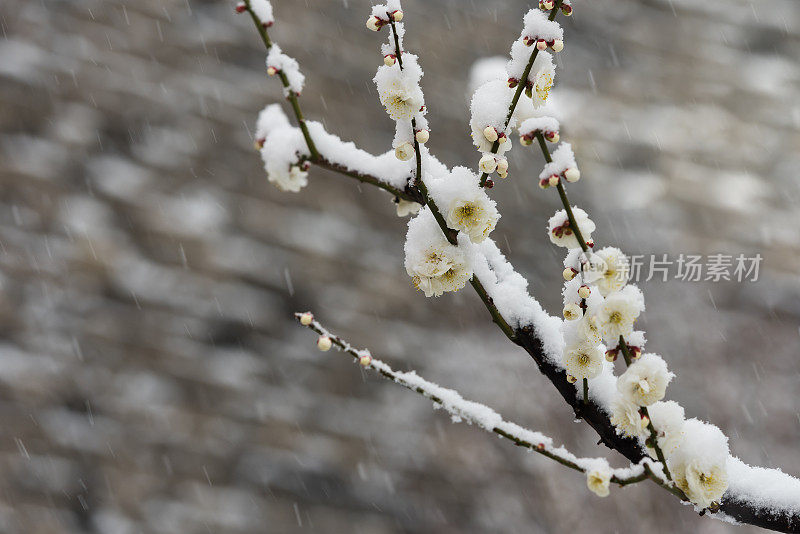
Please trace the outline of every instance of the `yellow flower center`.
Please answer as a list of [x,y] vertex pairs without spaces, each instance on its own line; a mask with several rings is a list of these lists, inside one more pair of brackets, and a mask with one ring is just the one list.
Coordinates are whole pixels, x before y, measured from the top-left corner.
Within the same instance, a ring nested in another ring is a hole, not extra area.
[[609,322],[613,323],[618,324],[622,322],[622,315],[619,311],[615,311],[610,314],[609,318]]

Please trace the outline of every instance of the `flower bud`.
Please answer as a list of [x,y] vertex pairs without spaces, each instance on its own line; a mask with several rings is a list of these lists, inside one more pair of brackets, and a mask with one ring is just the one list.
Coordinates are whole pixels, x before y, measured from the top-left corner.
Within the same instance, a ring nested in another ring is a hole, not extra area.
[[498,143],[501,145],[507,142],[508,140],[507,135],[506,137],[505,133],[500,133],[498,136]]
[[547,46],[547,42],[543,39],[538,39],[536,44],[537,50],[542,51],[546,50]]
[[500,178],[503,179],[507,178],[508,174],[508,172],[506,171],[502,172],[498,171],[497,173]]
[[381,19],[373,15],[368,18],[366,22],[366,27],[373,31],[377,31],[381,29],[382,23]]
[[272,66],[269,66],[267,69],[267,74],[270,76],[274,76],[278,71],[279,70]]
[[393,66],[396,62],[396,56],[392,54],[388,54],[384,56],[384,65],[389,66]]
[[607,361],[612,362],[616,361],[616,360],[618,356],[618,350],[616,349],[610,349],[605,352],[605,357]]
[[494,187],[494,181],[491,179],[487,179],[484,184],[484,188],[485,187],[488,189],[490,189]]
[[499,137],[497,132],[495,128],[491,126],[487,126],[483,132],[484,137],[490,142],[497,141]]
[[554,52],[559,52],[564,49],[564,45],[563,40],[557,39],[556,39],[551,46]]
[[301,325],[306,326],[310,325],[312,323],[313,319],[313,314],[309,312],[304,312],[300,317],[300,321]]
[[520,138],[520,143],[524,146],[530,146],[533,142],[533,138],[526,134],[527,135],[522,135]]
[[479,160],[479,167],[482,172],[489,174],[495,171],[497,163],[494,157],[490,154],[486,154]]
[[563,315],[566,320],[571,321],[579,319],[582,315],[582,311],[579,305],[574,303],[569,303],[564,307],[563,311]]
[[548,178],[549,185],[554,187],[558,185],[560,180],[558,176],[557,175],[553,175]]
[[589,298],[591,291],[590,287],[588,285],[584,284],[585,285],[581,285],[578,291],[580,298],[585,299]]
[[565,281],[570,281],[574,278],[578,271],[572,268],[567,267],[569,268],[565,268],[562,274]]
[[569,168],[564,171],[564,175],[565,179],[569,182],[575,182],[579,180],[581,175],[580,176],[580,171],[576,168]]
[[523,43],[527,46],[529,47],[533,45],[536,41],[536,39],[532,37],[528,36],[525,36],[523,39]]
[[245,3],[238,3],[235,8],[236,13],[241,13],[247,10]]
[[508,87],[510,88],[514,88],[518,85],[519,81],[518,79],[511,77],[509,77],[507,81]]
[[528,98],[532,98],[533,97],[533,93],[532,86],[528,86],[525,90],[525,93]]
[[415,137],[416,141],[420,144],[425,144],[429,139],[429,132],[426,130],[420,130],[416,132]]
[[262,137],[257,139],[256,139],[254,143],[254,148],[257,150],[261,150],[265,144],[266,138]]
[[569,374],[567,374],[566,377],[567,381],[571,384],[573,384],[577,382],[577,378]]
[[650,424],[650,418],[646,415],[642,415],[641,418],[641,423],[643,428],[645,428],[649,426]]
[[359,364],[364,367],[368,367],[371,363],[372,362],[372,358],[370,354],[362,354],[359,358]]
[[561,9],[563,15],[568,17],[572,15],[573,10],[570,4],[562,4]]
[[324,335],[318,338],[317,345],[320,351],[326,352],[331,348],[332,344],[331,340],[328,336]]
[[549,10],[553,9],[554,5],[554,4],[553,0],[543,0],[542,2],[542,6],[543,6],[545,10]]
[[406,142],[396,147],[395,152],[396,158],[402,161],[407,161],[411,159],[414,153],[414,148],[410,143]]
[[391,13],[392,18],[394,22],[398,22],[402,21],[404,13],[400,10],[398,10]]
[[539,187],[542,189],[546,189],[550,187],[549,180],[545,178],[539,181]]
[[594,243],[593,239],[589,239],[586,241],[586,245],[590,248],[592,248],[594,247]]
[[500,173],[507,173],[509,166],[507,159],[502,159],[497,162],[497,172]]
[[548,131],[546,132],[545,132],[544,136],[546,140],[552,143],[557,143],[560,139],[559,133],[556,131]]

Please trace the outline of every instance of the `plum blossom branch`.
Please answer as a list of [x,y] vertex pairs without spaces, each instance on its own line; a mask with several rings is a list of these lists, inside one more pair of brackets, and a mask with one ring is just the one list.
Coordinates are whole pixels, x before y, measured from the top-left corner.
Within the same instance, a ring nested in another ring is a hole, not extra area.
[[[426,380],[413,371],[401,373],[382,361],[374,358],[368,349],[358,349],[339,336],[332,333],[314,318],[311,312],[297,313],[293,314],[299,323],[318,334],[318,347],[325,352],[333,346],[350,355],[364,368],[374,370],[382,376],[406,388],[430,399],[438,406],[443,408],[450,414],[454,423],[464,421],[501,436],[518,446],[538,453],[580,473],[586,473],[600,465],[608,466],[606,459],[578,457],[563,447],[554,447],[552,439],[541,433],[524,428],[515,423],[507,421],[499,414],[487,406],[464,399],[456,390],[448,389]],[[625,468],[610,469],[610,482],[623,487],[648,479],[663,487],[663,482],[650,468],[651,460],[645,459],[638,464],[632,464]]]
[[[505,127],[508,127],[523,91],[525,88],[525,83],[518,83],[507,113],[505,121]],[[527,80],[529,76],[539,52],[538,47],[533,47],[529,60],[524,70],[520,80]],[[554,21],[561,6],[563,0],[555,0],[548,17],[548,21]],[[492,142],[491,153],[497,154],[500,144],[499,139]],[[489,173],[483,172],[480,178],[480,185],[485,186]]]

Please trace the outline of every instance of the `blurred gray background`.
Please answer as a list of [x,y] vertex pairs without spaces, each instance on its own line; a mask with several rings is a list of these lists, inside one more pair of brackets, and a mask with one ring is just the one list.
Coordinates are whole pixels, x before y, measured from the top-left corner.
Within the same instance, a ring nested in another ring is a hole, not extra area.
[[[504,532],[747,532],[697,515],[651,484],[618,489],[601,501],[586,489],[584,478],[467,425],[455,425],[419,396],[363,372],[340,353],[318,353],[313,335],[293,323],[291,312],[312,309],[327,325],[401,369],[412,369],[588,455],[607,454],[590,430],[578,423],[523,351],[507,343],[470,290],[432,300],[415,293],[402,266],[404,226],[386,195],[315,168],[302,194],[283,194],[268,184],[251,138],[257,112],[267,103],[281,100],[279,84],[265,76],[263,47],[247,15],[235,16],[232,2],[191,0],[7,0],[0,4],[0,529],[7,533]],[[731,438],[731,452],[748,462],[799,474],[800,404],[800,183],[800,7],[795,0],[575,0],[575,16],[568,19],[556,90],[563,109],[562,137],[573,142],[585,178],[569,192],[598,222],[595,240],[635,254],[763,254],[758,283],[652,282],[643,284],[649,307],[642,320],[651,342],[678,375],[667,392],[693,415],[717,423]],[[300,61],[308,80],[301,103],[307,115],[376,154],[389,148],[393,132],[371,85],[381,38],[363,28],[370,4],[365,0],[275,0],[274,40]],[[508,52],[529,2],[406,1],[407,48],[420,52],[432,134],[429,146],[447,165],[477,163],[468,134],[467,74],[474,59]],[[543,227],[559,200],[536,186],[541,156],[516,144],[510,177],[492,190],[505,214],[493,236],[529,280],[533,292],[551,312],[558,313],[561,253],[548,243]]]

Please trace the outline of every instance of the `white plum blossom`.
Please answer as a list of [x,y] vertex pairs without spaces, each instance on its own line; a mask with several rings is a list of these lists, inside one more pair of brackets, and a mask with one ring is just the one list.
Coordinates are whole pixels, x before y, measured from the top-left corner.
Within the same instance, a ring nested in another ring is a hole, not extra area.
[[397,120],[410,120],[418,114],[424,105],[424,96],[419,84],[422,75],[422,71],[418,64],[414,55],[406,52],[402,56],[404,68],[400,68],[399,62],[391,66],[380,65],[374,78],[381,104],[392,119]]
[[607,497],[610,493],[609,486],[612,475],[609,469],[599,469],[595,468],[587,471],[587,485],[589,489],[599,497]]
[[578,328],[581,336],[587,341],[595,345],[599,345],[602,341],[602,325],[597,317],[593,315],[592,316],[586,315],[579,321]]
[[[674,401],[658,401],[648,407],[648,414],[657,433],[657,443],[665,456],[669,458],[677,448],[681,441],[683,434],[683,427],[685,415],[684,408]],[[657,456],[654,449],[648,447],[648,453],[654,458]]]
[[684,423],[680,443],[672,455],[667,458],[668,467],[676,484],[689,498],[696,505],[704,508],[709,506],[714,502],[719,502],[728,487],[729,479],[727,469],[729,454],[727,438],[716,426],[691,418]]
[[622,291],[610,294],[603,302],[598,311],[598,318],[602,324],[603,338],[609,344],[616,345],[620,336],[626,336],[632,332],[634,323],[643,309],[643,305],[641,301],[641,293],[632,285],[624,289],[632,289],[636,291]]
[[447,215],[447,227],[461,231],[469,235],[470,239],[473,243],[478,243],[484,240],[494,228],[500,216],[495,206],[495,202],[488,197],[483,191],[475,191],[467,197],[455,200],[450,204]]
[[612,247],[606,247],[593,254],[593,261],[596,257],[601,261],[593,262],[593,268],[595,271],[594,282],[603,296],[608,296],[610,293],[621,290],[627,283],[629,272],[629,264],[627,258],[618,248]]
[[[556,245],[570,249],[580,248],[580,245],[571,228],[568,216],[566,210],[563,209],[556,212],[548,221],[548,234],[552,243]],[[576,207],[572,208],[573,215],[584,240],[588,241],[591,237],[591,233],[596,229],[596,225],[589,217],[585,211]]]
[[638,438],[644,437],[648,434],[647,429],[648,421],[642,417],[639,411],[639,406],[627,400],[621,396],[616,396],[611,404],[611,414],[610,421],[615,427],[618,433],[628,437]]
[[574,345],[568,346],[565,350],[562,363],[567,373],[572,376],[579,379],[589,379],[594,378],[599,375],[603,368],[603,362],[604,358],[602,350],[598,346],[585,341],[581,341]]
[[410,215],[414,215],[418,213],[422,206],[419,203],[402,199],[396,199],[396,211],[398,217],[404,217]]
[[617,381],[617,389],[625,399],[640,406],[648,406],[663,398],[668,384],[674,376],[668,369],[665,361],[659,356],[649,352],[630,365]]
[[436,179],[426,176],[426,182],[431,196],[442,211],[449,228],[462,232],[467,235],[473,243],[480,243],[493,231],[500,216],[495,203],[479,185],[480,177],[467,167],[456,166],[449,172]]
[[535,107],[539,107],[545,104],[549,96],[555,80],[555,67],[551,55],[546,52],[540,52],[537,56],[530,74],[529,79],[532,84],[532,89],[530,92],[531,99]]
[[427,206],[420,210],[419,214],[410,221],[405,247],[405,267],[415,287],[424,292],[426,296],[439,296],[446,292],[460,290],[473,275],[465,255],[459,248],[450,244],[443,235],[430,210]]

